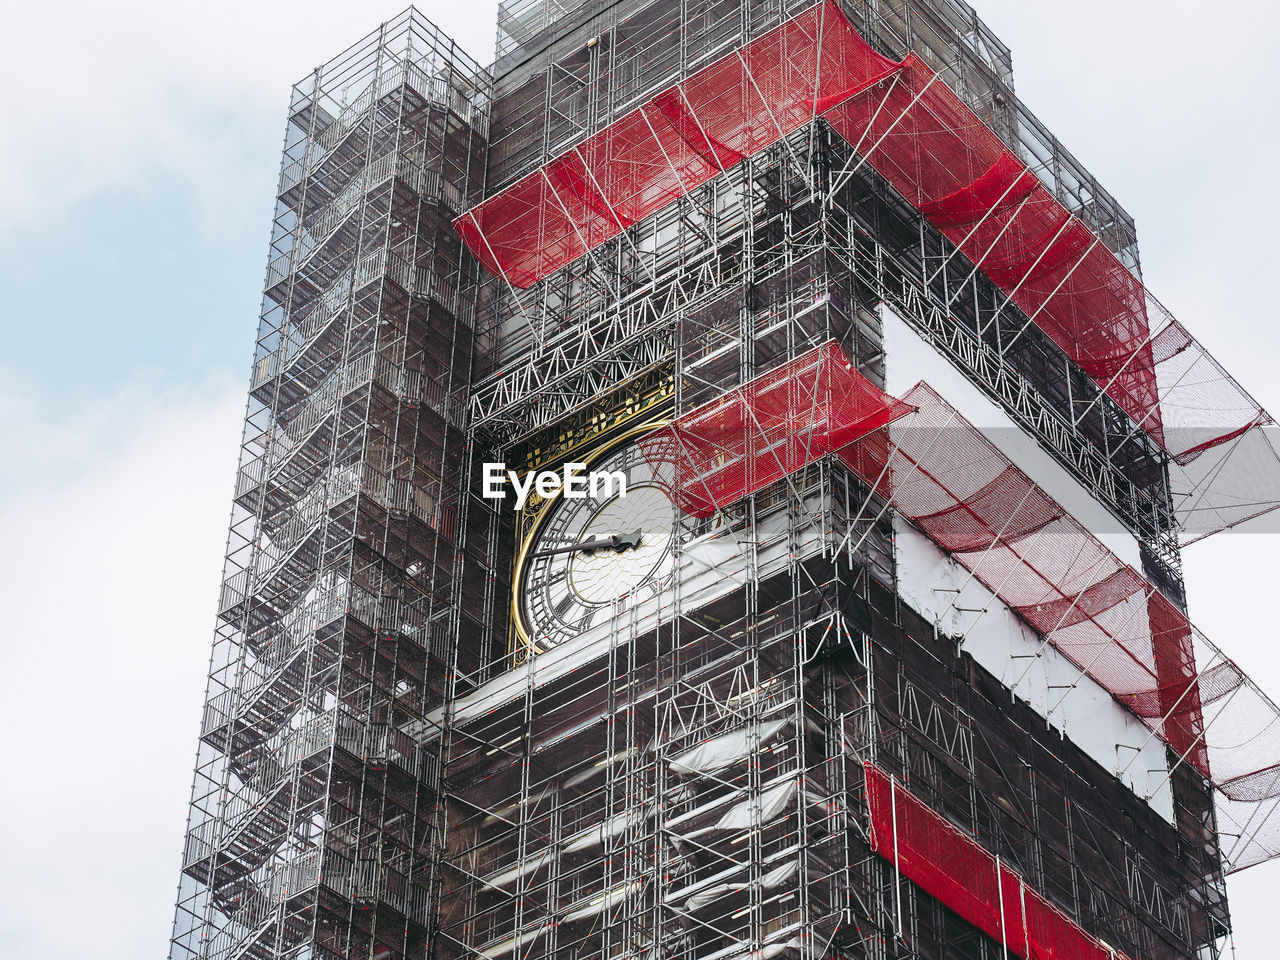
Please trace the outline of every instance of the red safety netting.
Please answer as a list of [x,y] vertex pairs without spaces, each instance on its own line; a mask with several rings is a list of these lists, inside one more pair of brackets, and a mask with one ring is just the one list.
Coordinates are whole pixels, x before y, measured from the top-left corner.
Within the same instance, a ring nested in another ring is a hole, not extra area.
[[688,77],[555,159],[486,200],[453,222],[481,263],[516,286],[527,287],[721,173],[898,69],[898,65],[869,48],[833,2],[813,7]]
[[877,430],[911,411],[908,405],[882,392],[861,375],[835,341],[830,341],[694,410],[639,442],[656,475],[670,488],[674,501],[685,512],[702,518]]
[[1086,225],[1067,211],[1038,177],[913,53],[899,65],[879,55],[859,36],[835,3],[825,1],[699,71],[488,199],[454,221],[465,242],[487,267],[521,288],[538,281],[730,167],[820,115],[997,285],[1037,325],[1171,455],[1170,478],[1177,517],[1191,540],[1225,529],[1280,506],[1280,452],[1266,429],[1272,419],[1173,318]]
[[[1086,672],[1147,722],[1206,776],[1211,772],[1200,735],[1200,700],[1187,690],[1187,677],[1194,676],[1189,631],[1178,628],[1186,622],[1141,575],[1119,559],[927,385],[918,385],[903,398],[917,409],[910,419],[891,431],[887,467],[875,458],[887,448],[866,443],[842,452],[842,460],[869,483],[879,482],[879,490],[896,508]],[[1155,607],[1167,629],[1152,631],[1149,609]]]
[[1226,853],[1230,864],[1237,869],[1280,854],[1280,824],[1268,822],[1280,799],[1280,711],[1219,648],[1205,637],[1137,571],[1120,560],[928,386],[921,383],[902,398],[916,410],[889,426],[885,436],[871,436],[837,452],[846,464],[1068,658],[1150,727],[1182,763],[1187,762],[1218,787],[1220,820],[1238,827]]
[[900,785],[889,774],[871,763],[864,764],[873,850],[896,867],[902,875],[1005,947],[1014,956],[1039,960],[1113,960],[1126,956],[1104,945],[1044,899],[1014,871]]
[[[910,54],[884,94],[852,98],[827,113],[826,119],[857,151],[987,276],[1144,430],[1170,454],[1174,506],[1184,529],[1194,540],[1280,506],[1280,456],[1266,431],[1251,429],[1272,423],[1270,417],[1169,313],[1085,224],[1068,212],[1041,180],[917,56]],[[1229,449],[1205,457],[1224,444]]]
[[1078,219],[1073,218],[1035,174],[915,54],[909,54],[885,96],[855,98],[829,112],[827,120],[866,160],[972,260],[1094,380],[1109,385],[1108,392],[1157,440],[1163,435],[1142,285]]

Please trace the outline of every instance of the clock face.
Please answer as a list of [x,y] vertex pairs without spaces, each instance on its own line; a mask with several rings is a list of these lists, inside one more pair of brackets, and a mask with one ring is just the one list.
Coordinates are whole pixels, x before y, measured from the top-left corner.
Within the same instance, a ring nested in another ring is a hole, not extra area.
[[[676,510],[666,491],[654,481],[653,472],[635,445],[619,448],[590,466],[592,471],[620,472],[626,479],[626,497],[568,499],[561,496],[553,500],[527,551],[517,587],[517,610],[533,650],[544,650],[606,621],[618,610],[657,596],[670,580],[673,563],[672,543],[676,527]],[[610,547],[545,555],[540,553],[617,535],[624,536],[639,532],[639,545],[619,550]]]

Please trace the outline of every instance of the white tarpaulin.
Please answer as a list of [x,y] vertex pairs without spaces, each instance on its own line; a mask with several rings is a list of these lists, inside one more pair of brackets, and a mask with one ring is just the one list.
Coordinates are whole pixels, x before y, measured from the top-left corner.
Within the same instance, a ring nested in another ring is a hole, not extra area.
[[736,943],[704,956],[700,960],[733,960],[741,956],[750,956],[752,960],[767,960],[780,955],[793,948],[799,950],[803,947],[801,941],[797,936],[780,942],[768,943],[758,950],[753,951],[748,943]]
[[535,930],[520,934],[502,941],[495,945],[480,952],[480,956],[487,958],[495,958],[503,956],[526,944],[543,936],[549,930],[546,925]]
[[784,719],[738,729],[711,739],[681,754],[669,763],[670,770],[678,774],[715,774],[747,756],[757,735],[759,744],[767,742],[788,722]]
[[638,881],[621,885],[595,897],[588,901],[581,907],[566,914],[563,919],[567,922],[585,919],[600,914],[611,906],[633,894],[642,884]]
[[[709,887],[694,894],[686,901],[685,908],[691,911],[696,910],[730,893],[746,889],[752,885],[748,882],[737,882],[720,884]],[[798,870],[798,864],[792,861],[772,870],[761,878],[760,884],[763,890],[774,889],[790,879]]]
[[[748,797],[733,806],[713,825],[676,835],[686,839],[692,839],[714,831],[734,829],[746,829],[754,824],[754,811],[757,805],[756,799]],[[797,791],[798,781],[791,778],[766,789],[759,797],[760,824],[767,823],[779,815],[793,799]]]
[[[798,781],[792,780],[777,785],[763,792],[758,799],[761,824],[771,821],[790,803],[797,791]],[[753,815],[757,802],[755,798],[749,798],[733,806],[715,825],[717,830],[743,829],[753,825],[754,819]]]
[[[622,833],[629,827],[643,821],[648,814],[647,811],[631,811],[611,817],[603,823],[580,831],[571,838],[564,848],[565,853],[580,852],[600,843],[605,839]],[[502,888],[528,874],[551,862],[553,853],[545,851],[528,858],[520,864],[497,875],[487,878],[485,882],[491,887]]]
[[606,839],[622,833],[631,826],[641,823],[647,817],[647,811],[636,810],[612,816],[602,823],[579,832],[572,837],[564,848],[565,853],[581,851],[601,843]]
[[495,888],[501,888],[513,882],[523,876],[536,870],[550,862],[552,854],[548,851],[528,858],[516,866],[486,880],[487,884]]

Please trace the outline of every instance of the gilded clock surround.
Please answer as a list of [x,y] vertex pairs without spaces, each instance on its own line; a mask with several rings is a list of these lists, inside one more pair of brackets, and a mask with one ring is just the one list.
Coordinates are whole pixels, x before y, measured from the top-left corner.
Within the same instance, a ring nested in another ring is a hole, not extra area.
[[[532,443],[521,467],[524,471],[554,468],[566,462],[583,462],[590,468],[624,445],[669,423],[673,407],[673,380],[667,375],[652,389],[639,396],[633,394],[615,405],[604,403],[581,416],[580,422],[560,427],[546,447]],[[532,641],[524,619],[521,590],[525,566],[542,527],[560,500],[559,493],[545,499],[532,490],[525,505],[516,517],[508,653],[513,664],[523,663],[531,653],[542,652]]]

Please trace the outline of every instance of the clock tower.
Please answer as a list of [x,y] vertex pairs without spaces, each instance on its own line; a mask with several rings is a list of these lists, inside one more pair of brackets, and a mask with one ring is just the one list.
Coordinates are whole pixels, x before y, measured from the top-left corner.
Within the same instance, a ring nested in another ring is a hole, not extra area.
[[[1219,956],[1229,927],[1224,874],[1280,855],[1279,710],[1187,617],[1180,548],[1280,505],[1268,416],[1142,285],[1133,219],[1015,96],[1009,50],[961,0],[755,2],[751,0],[514,0],[499,7],[497,59],[485,69],[410,9],[294,88],[171,957],[348,960],[758,960],[1057,957],[1203,960]],[[582,491],[549,481],[578,469],[611,479]],[[490,494],[496,464],[522,495]]]

